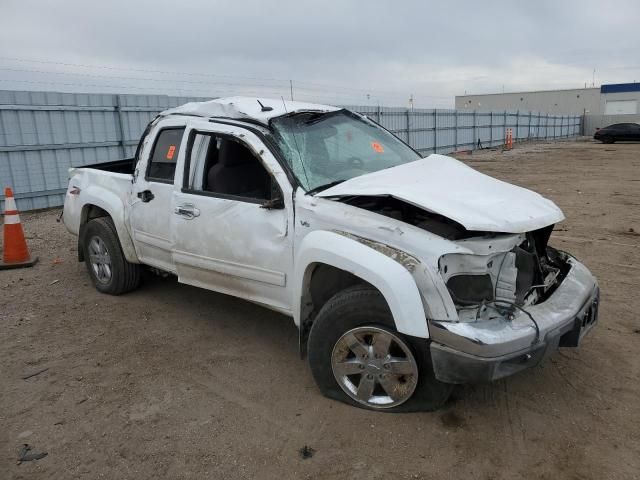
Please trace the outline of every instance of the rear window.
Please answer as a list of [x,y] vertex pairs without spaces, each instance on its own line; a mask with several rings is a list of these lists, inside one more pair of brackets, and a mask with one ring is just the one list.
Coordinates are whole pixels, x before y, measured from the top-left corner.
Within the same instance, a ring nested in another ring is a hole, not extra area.
[[163,129],[157,136],[150,159],[147,175],[147,179],[170,183],[174,181],[175,168],[179,150],[185,127]]

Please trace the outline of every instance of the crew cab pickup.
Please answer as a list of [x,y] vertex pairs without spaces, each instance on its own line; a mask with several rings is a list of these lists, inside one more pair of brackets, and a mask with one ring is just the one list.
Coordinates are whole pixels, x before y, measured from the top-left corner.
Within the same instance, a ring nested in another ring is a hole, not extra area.
[[79,260],[86,263],[92,282],[99,291],[117,296],[139,286],[141,267],[177,276],[178,281],[252,301],[290,316],[299,329],[300,348],[323,395],[365,408],[408,411],[437,409],[448,397],[454,384],[495,380],[535,365],[560,347],[576,347],[597,322],[599,291],[597,281],[581,262],[547,244],[555,224],[565,219],[557,205],[534,192],[486,176],[450,157],[434,154],[424,157],[368,117],[337,107],[266,99],[235,97],[188,104],[160,113],[143,133],[134,159],[71,169],[63,216],[67,229],[78,237]]

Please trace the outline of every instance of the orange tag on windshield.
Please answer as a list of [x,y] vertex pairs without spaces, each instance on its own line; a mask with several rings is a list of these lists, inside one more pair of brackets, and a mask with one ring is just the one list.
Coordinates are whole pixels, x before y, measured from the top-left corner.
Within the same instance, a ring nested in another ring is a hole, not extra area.
[[371,146],[375,152],[380,153],[384,153],[384,149],[382,145],[380,143],[376,142],[372,142],[371,145]]
[[166,159],[169,160],[173,160],[174,155],[176,148],[176,146],[174,145],[170,145],[167,152]]

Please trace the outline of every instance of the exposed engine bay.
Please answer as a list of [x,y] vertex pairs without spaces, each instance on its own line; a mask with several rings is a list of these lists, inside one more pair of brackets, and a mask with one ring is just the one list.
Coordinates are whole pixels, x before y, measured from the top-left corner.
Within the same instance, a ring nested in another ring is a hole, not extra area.
[[570,269],[564,254],[547,245],[553,226],[524,234],[495,234],[461,241],[460,244],[469,244],[472,249],[481,245],[496,253],[478,252],[480,254],[448,254],[441,257],[439,263],[440,272],[444,280],[458,311],[460,321],[468,321],[491,318],[495,316],[507,316],[518,309],[541,302],[551,295]]
[[548,226],[531,232],[516,234],[470,231],[460,224],[443,216],[429,212],[401,200],[388,196],[356,196],[342,198],[343,202],[413,225],[452,241],[471,250],[474,254],[446,254],[439,259],[439,270],[459,314],[459,321],[485,320],[498,316],[507,317],[518,309],[544,301],[561,282],[569,269],[564,254],[547,245],[554,225]]
[[460,224],[439,214],[432,213],[403,201],[390,196],[354,196],[341,198],[341,202],[351,205],[389,217],[421,228],[449,240],[458,240],[478,236],[479,232],[472,232],[468,231]]

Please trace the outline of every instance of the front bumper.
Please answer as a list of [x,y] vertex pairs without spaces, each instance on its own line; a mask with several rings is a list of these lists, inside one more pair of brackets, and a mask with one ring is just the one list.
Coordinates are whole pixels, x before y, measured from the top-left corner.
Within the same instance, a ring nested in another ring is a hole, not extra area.
[[519,310],[511,320],[503,319],[473,322],[429,321],[431,341],[430,352],[436,378],[447,383],[468,383],[495,380],[536,365],[560,347],[578,346],[583,337],[590,331],[597,322],[599,298],[599,288],[596,280],[586,267],[572,257],[567,257],[570,269],[563,281],[546,301],[526,308],[538,324],[539,336],[536,343],[536,329],[529,317]]

